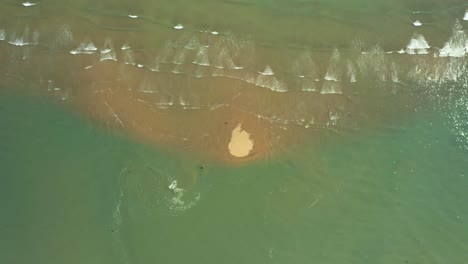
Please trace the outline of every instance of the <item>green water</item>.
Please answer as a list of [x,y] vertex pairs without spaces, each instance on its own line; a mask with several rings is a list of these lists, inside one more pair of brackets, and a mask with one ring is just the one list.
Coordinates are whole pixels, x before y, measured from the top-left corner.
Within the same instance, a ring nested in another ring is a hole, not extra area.
[[[462,19],[468,5],[461,0],[324,1],[288,0],[113,1],[39,1],[28,7],[18,1],[0,0],[0,264],[64,264],[229,263],[414,264],[468,264],[468,21]],[[148,128],[167,136],[206,141],[206,147],[217,144],[216,131],[203,138],[184,124],[191,118],[206,127],[227,117],[244,114],[270,121],[273,136],[285,135],[293,144],[275,144],[256,160],[223,164],[203,155],[190,143],[152,141],[138,133],[149,121],[163,117],[175,117],[171,129],[156,130],[164,121]],[[88,53],[71,53],[90,41],[98,47]],[[139,105],[131,102],[142,102],[157,115],[134,111]],[[422,45],[418,33],[432,46],[419,54]],[[220,104],[233,112],[216,112]],[[415,19],[423,21],[420,28],[413,25]],[[266,72],[270,65],[276,74]],[[115,51],[115,57],[104,57]]]
[[[190,158],[177,156],[135,143],[114,132],[96,127],[60,106],[34,97],[5,96],[1,98],[0,121],[0,165],[2,169],[0,191],[0,259],[2,263],[465,263],[468,256],[468,208],[466,204],[468,197],[468,154],[455,144],[452,134],[441,123],[438,113],[426,112],[404,121],[397,129],[371,129],[359,133],[351,132],[324,134],[317,144],[287,152],[281,159],[264,161],[233,168],[210,165]],[[182,199],[191,208],[183,208],[171,202],[176,195],[167,186],[174,180],[182,181],[178,186],[187,189]]]

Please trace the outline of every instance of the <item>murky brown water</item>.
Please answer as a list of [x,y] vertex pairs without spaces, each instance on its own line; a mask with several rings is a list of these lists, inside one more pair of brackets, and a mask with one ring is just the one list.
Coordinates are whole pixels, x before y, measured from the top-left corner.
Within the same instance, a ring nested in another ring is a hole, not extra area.
[[[0,24],[4,41],[0,42],[2,86],[18,86],[15,82],[54,96],[102,123],[121,129],[139,140],[173,147],[217,160],[234,161],[227,148],[232,130],[240,124],[251,135],[254,145],[247,159],[269,156],[291,145],[298,144],[305,135],[326,129],[358,129],[366,124],[391,125],[391,117],[409,114],[427,100],[412,86],[437,84],[457,79],[464,74],[466,33],[462,32],[463,2],[456,1],[439,9],[440,2],[394,1],[390,7],[384,3],[364,8],[366,1],[354,6],[299,2],[270,6],[259,3],[216,2],[190,3],[179,1],[170,4],[117,1],[98,2],[76,1],[70,2],[3,3]],[[444,52],[444,42],[453,43]],[[459,20],[453,20],[453,14],[459,14]],[[420,20],[425,21],[423,26],[414,23]],[[460,55],[455,46],[464,51]]]

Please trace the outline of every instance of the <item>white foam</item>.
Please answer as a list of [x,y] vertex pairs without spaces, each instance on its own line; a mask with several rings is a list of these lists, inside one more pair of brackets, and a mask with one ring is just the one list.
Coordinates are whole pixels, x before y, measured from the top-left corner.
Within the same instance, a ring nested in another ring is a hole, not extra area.
[[184,28],[185,27],[181,24],[178,24],[176,25],[172,28],[179,30]]
[[138,18],[138,15],[135,15],[129,14],[128,17],[134,19]]
[[422,23],[418,20],[417,20],[413,22],[413,25],[417,27],[418,27],[422,26]]
[[126,50],[131,49],[131,46],[127,43],[126,43],[122,45],[121,50]]
[[187,56],[187,49],[179,49],[176,53],[172,61],[173,64],[184,64]]
[[164,43],[164,47],[162,49],[160,57],[160,61],[163,63],[171,63],[170,58],[173,56],[174,52],[174,45],[172,41],[167,41]]
[[39,31],[35,30],[32,35],[32,39],[30,44],[33,45],[38,45],[39,43],[40,34]]
[[160,58],[158,57],[156,57],[153,63],[149,69],[149,70],[157,72],[161,71],[160,70]]
[[325,80],[330,81],[339,81],[340,77],[339,78],[340,72],[340,68],[339,70],[340,64],[340,55],[338,50],[336,49],[334,49],[333,53],[330,60],[328,69],[324,78]]
[[392,62],[391,67],[391,78],[392,82],[397,83],[401,82],[399,81],[398,70],[397,66],[395,62]]
[[37,3],[27,2],[23,2],[22,5],[26,7],[30,7],[36,5],[37,5]]
[[144,79],[143,80],[140,84],[138,90],[143,93],[149,93],[151,94],[159,92],[157,90],[156,84],[155,86],[152,82],[151,83],[148,79],[148,77]]
[[[315,90],[315,85],[314,81],[317,77],[317,72],[315,63],[313,60],[310,52],[304,52],[299,55],[298,59],[293,63],[291,68],[292,70],[292,74],[304,80],[301,81],[301,90],[308,91]],[[313,87],[308,86],[314,86]]]
[[4,29],[0,29],[0,40],[5,40],[6,38],[6,33]]
[[226,76],[225,71],[223,68],[215,67],[215,68],[212,73],[211,75],[215,77],[221,77]]
[[174,68],[171,72],[177,74],[182,74],[186,72],[183,69],[183,65],[181,64],[176,64]]
[[200,77],[210,76],[210,68],[202,66],[196,66],[195,70],[193,71],[192,76],[196,78],[202,78]]
[[136,64],[133,51],[131,50],[124,50],[123,53],[123,60],[125,64],[132,65],[136,65]]
[[220,37],[214,46],[213,59],[213,65],[216,67],[222,66],[224,68],[235,70],[239,70],[244,69],[249,66],[253,66],[254,54],[254,49],[253,45],[249,42],[241,42],[235,37],[231,33],[227,33]]
[[265,69],[261,72],[257,72],[260,74],[265,76],[269,76],[274,75],[274,73],[272,69],[269,65],[266,65]]
[[93,42],[89,41],[85,41],[85,42],[80,43],[80,45],[75,49],[69,52],[74,55],[79,54],[92,54],[96,52],[97,51],[97,47],[95,46]]
[[191,63],[203,66],[210,66],[208,54],[208,46],[206,45],[202,46],[201,45],[196,55],[196,57],[194,61]]
[[23,49],[23,54],[22,59],[25,60],[31,57],[31,48],[29,47],[27,47]]
[[428,50],[430,47],[428,43],[425,39],[423,35],[415,33],[411,39],[407,46],[406,51],[409,54],[428,54]]
[[352,62],[349,60],[348,59],[347,66],[347,72],[350,82],[355,83],[353,82],[357,82],[356,77],[356,69]]
[[24,46],[29,45],[29,43],[25,41],[25,40],[24,36],[17,36],[16,33],[13,33],[12,36],[8,42],[10,44],[16,46]]
[[463,20],[468,21],[468,10],[466,10],[464,15]]
[[338,112],[332,111],[330,111],[329,114],[329,122],[327,122],[327,125],[336,125],[339,118],[339,116]]
[[[172,98],[171,96],[169,99],[163,97],[163,99],[162,97],[159,103],[156,103],[156,105],[160,108],[166,109],[174,105]],[[176,187],[177,185],[177,183],[174,183],[176,184],[172,187]]]
[[466,52],[466,48],[460,45],[454,45],[453,43],[447,42],[444,46],[440,51],[438,56],[441,57],[461,57],[465,56]]
[[278,92],[287,92],[287,88],[284,83],[279,81],[275,76],[269,75],[259,74],[261,75],[258,75],[255,81],[255,85],[258,86],[270,89],[271,91]]
[[13,31],[10,35],[8,43],[12,45],[19,46],[35,45],[38,40],[39,33],[36,30],[33,34],[33,40],[31,40],[31,36],[30,32],[29,27],[25,27],[25,28],[22,34],[19,34]]
[[112,41],[108,38],[106,38],[105,41],[103,49],[101,49],[101,52],[100,61],[110,60],[117,61],[117,59],[115,51],[113,47]]
[[313,79],[303,77],[302,79],[300,76],[300,81],[301,91],[312,92],[317,91],[316,86],[316,85]]
[[467,52],[466,45],[468,45],[468,37],[464,31],[463,30],[461,25],[459,21],[456,21],[456,22],[453,28],[453,34],[449,40],[440,51],[439,53],[439,57],[461,57],[465,56]]
[[74,39],[74,37],[70,27],[68,24],[63,24],[58,28],[56,37],[55,42],[56,47],[63,47],[68,45],[72,43]]
[[188,106],[189,104],[185,101],[183,97],[181,97],[183,96],[179,97],[179,105],[184,106]]
[[176,190],[177,188],[177,181],[175,180],[167,187],[171,190]]
[[217,35],[220,33],[216,31],[211,31],[213,32],[209,32],[213,35]]
[[337,82],[333,81],[325,81],[322,86],[322,88],[320,92],[322,94],[342,94],[342,91],[341,84]]
[[194,50],[198,49],[201,45],[197,37],[196,36],[192,36],[187,42],[184,46],[185,49]]

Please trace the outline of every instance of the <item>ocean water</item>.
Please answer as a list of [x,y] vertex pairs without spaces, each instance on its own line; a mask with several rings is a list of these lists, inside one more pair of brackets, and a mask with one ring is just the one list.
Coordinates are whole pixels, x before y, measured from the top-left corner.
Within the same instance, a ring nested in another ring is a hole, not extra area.
[[[468,263],[468,101],[468,5],[462,1],[367,1],[266,1],[262,0],[228,1],[2,1],[0,3],[0,263],[410,263]],[[233,158],[227,148],[232,130],[239,124],[250,134],[255,146],[247,158]]]

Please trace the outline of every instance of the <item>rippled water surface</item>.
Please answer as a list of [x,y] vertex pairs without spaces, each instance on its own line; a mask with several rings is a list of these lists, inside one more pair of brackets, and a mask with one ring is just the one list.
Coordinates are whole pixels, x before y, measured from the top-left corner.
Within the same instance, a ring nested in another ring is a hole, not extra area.
[[[233,0],[175,1],[0,1],[0,263],[393,263],[468,263],[468,5],[463,1],[408,0],[298,1]],[[243,131],[252,146],[243,158],[231,153],[234,131]]]

